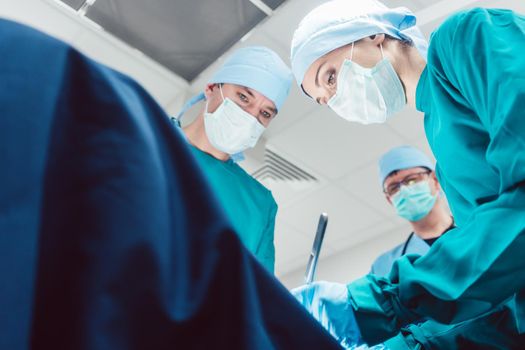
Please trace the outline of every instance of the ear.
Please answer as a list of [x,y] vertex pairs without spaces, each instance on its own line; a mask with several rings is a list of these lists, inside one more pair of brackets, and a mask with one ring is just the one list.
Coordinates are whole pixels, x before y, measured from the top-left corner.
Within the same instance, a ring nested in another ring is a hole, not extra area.
[[385,197],[387,201],[390,205],[394,205],[393,204],[389,196],[385,194]]
[[441,191],[441,187],[436,175],[436,174],[433,170],[430,174],[431,179],[434,181],[436,188],[436,189],[438,192]]
[[386,37],[385,34],[376,34],[371,36],[370,37],[370,38],[373,44],[379,46],[379,45],[384,43]]
[[218,84],[212,83],[208,83],[210,84],[206,84],[204,91],[204,93],[206,97],[206,99],[209,99],[214,92],[218,87]]

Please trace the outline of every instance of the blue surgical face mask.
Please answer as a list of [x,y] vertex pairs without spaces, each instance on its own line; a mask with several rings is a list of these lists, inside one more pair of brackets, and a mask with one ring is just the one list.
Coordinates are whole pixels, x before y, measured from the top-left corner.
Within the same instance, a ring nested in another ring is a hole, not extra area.
[[394,206],[399,216],[413,222],[419,221],[428,215],[434,206],[437,199],[437,195],[432,195],[431,189],[428,181],[421,181],[421,182],[408,186],[401,186],[400,190],[391,198]]
[[404,90],[400,80],[390,61],[384,57],[382,46],[380,46],[383,59],[372,68],[365,68],[352,61],[354,43],[352,43],[350,58],[345,60],[338,75],[336,93],[328,102],[328,106],[341,117],[349,121],[357,122],[362,124],[383,123],[393,115],[401,110],[406,105],[406,99]]

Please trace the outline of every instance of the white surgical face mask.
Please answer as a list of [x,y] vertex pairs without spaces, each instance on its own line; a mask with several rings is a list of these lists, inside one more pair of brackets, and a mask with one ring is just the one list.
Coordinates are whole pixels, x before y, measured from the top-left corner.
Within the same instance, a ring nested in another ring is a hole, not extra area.
[[208,112],[208,102],[206,108],[204,115],[204,123],[207,136],[212,146],[218,150],[231,155],[238,153],[255,146],[262,133],[264,132],[265,128],[255,117],[245,111],[229,98],[224,98],[220,84],[219,87],[223,101],[213,114]]
[[403,87],[392,65],[388,59],[384,57],[382,46],[381,51],[383,58],[374,68],[365,68],[352,61],[354,43],[352,43],[350,58],[344,61],[337,79],[337,87],[336,94],[329,99],[328,103],[329,107],[346,120],[358,122],[362,124],[383,123],[390,117],[401,110],[406,105],[406,99]]

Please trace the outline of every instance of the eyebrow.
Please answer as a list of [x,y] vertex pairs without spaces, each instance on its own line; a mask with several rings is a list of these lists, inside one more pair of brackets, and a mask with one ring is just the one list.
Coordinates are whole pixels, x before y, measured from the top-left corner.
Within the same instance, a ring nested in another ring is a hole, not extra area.
[[244,89],[251,97],[255,97],[252,91],[248,87],[244,87]]
[[318,88],[319,86],[319,73],[321,68],[325,65],[326,61],[319,65],[319,66],[316,73],[315,82],[315,84]]
[[[250,88],[246,87],[243,87],[246,92],[252,97],[255,98],[254,94],[253,93]],[[272,107],[263,107],[265,108],[272,112],[275,116],[277,113],[277,109]]]
[[[320,87],[319,82],[319,73],[321,68],[325,65],[326,61],[325,61],[321,64],[320,64],[317,70],[315,80],[315,85],[318,87]],[[319,104],[320,104],[320,97],[316,98],[316,102]]]

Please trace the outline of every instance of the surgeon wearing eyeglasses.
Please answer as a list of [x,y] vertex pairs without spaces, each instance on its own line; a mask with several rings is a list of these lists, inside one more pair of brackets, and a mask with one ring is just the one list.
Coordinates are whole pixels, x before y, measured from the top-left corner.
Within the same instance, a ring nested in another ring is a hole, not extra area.
[[410,224],[412,231],[404,242],[384,253],[375,260],[371,268],[371,273],[380,276],[388,276],[395,260],[406,254],[416,254],[425,255],[437,239],[454,227],[454,222],[446,205],[439,182],[435,174],[433,162],[419,149],[409,146],[400,146],[392,149],[383,155],[379,161],[379,178],[386,200],[392,205],[398,216],[406,220]]

